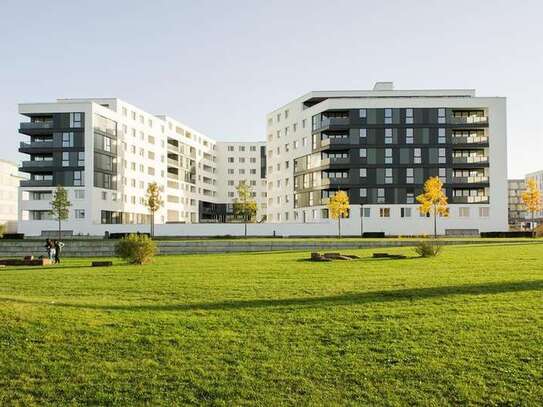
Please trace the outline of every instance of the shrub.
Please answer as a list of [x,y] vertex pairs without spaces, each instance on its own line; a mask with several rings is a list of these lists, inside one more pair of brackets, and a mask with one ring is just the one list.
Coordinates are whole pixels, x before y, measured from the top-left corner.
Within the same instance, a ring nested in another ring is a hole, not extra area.
[[442,247],[437,241],[429,240],[423,240],[418,243],[415,248],[415,252],[421,257],[434,257],[438,255],[441,251]]
[[154,241],[146,235],[140,235],[130,234],[129,236],[121,239],[115,246],[115,252],[117,256],[132,264],[144,264],[151,261],[156,252],[156,245]]
[[4,234],[5,230],[5,226],[4,224],[0,224],[0,238],[2,238]]
[[543,224],[541,225],[540,225],[535,229],[535,233],[536,237],[543,237]]

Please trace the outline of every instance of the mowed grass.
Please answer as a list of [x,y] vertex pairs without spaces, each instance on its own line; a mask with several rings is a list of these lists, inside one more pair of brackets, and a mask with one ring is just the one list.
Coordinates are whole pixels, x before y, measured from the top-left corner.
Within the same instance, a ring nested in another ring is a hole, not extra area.
[[[369,250],[345,250],[365,257],[357,261],[322,263],[305,262],[308,252],[207,255],[161,256],[148,266],[128,266],[117,261],[113,268],[89,268],[90,259],[68,259],[65,265],[48,268],[8,268],[0,270],[0,405],[17,405],[255,405],[542,405],[543,393],[543,243],[446,247],[442,255],[434,259],[373,260]],[[399,248],[386,251],[414,255],[413,249]]]

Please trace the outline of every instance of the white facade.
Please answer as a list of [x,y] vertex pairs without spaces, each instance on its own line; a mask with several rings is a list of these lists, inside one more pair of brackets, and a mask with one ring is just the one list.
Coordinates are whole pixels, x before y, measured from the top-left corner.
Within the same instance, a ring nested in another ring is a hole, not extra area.
[[18,209],[18,202],[17,193],[20,180],[23,179],[18,172],[18,168],[16,164],[5,160],[0,160],[0,224],[4,226],[6,233],[15,233],[17,228],[16,226]]
[[[484,193],[488,203],[475,204],[479,197],[466,197],[467,204],[449,204],[450,217],[438,220],[438,233],[443,234],[447,231],[503,231],[508,229],[507,183],[506,100],[501,97],[476,97],[474,90],[394,90],[391,83],[378,83],[372,91],[333,91],[311,92],[267,114],[267,142],[268,220],[275,222],[326,222],[325,205],[316,205],[295,208],[294,171],[294,159],[314,152],[313,144],[312,118],[324,112],[381,109],[397,110],[434,108],[439,109],[479,109],[484,112],[485,125],[484,135],[488,140],[488,147],[484,147],[484,154],[488,167],[484,169],[484,176],[488,183]],[[366,232],[382,232],[395,235],[413,235],[433,232],[430,220],[419,215],[416,202],[412,204],[382,204],[370,203],[364,205],[366,213],[362,218],[360,206],[352,205],[351,216],[358,219]],[[396,144],[389,147],[410,147]],[[443,116],[443,128],[448,125]],[[401,217],[402,211],[411,215]],[[382,209],[386,210],[386,216],[382,216]],[[362,183],[359,188],[367,188]]]
[[[49,215],[51,195],[56,185],[54,180],[67,171],[67,179],[73,180],[73,184],[66,186],[71,204],[69,219],[63,222],[63,230],[77,234],[94,233],[96,224],[102,232],[111,229],[112,224],[144,224],[148,222],[148,209],[143,202],[149,182],[157,182],[161,189],[164,205],[155,215],[155,223],[198,223],[200,219],[199,206],[201,202],[224,203],[232,201],[227,184],[219,183],[218,165],[227,165],[227,158],[221,156],[222,149],[218,148],[216,141],[167,116],[156,116],[118,99],[61,99],[53,103],[20,104],[19,113],[31,118],[31,122],[21,123],[21,132],[31,136],[30,143],[21,143],[21,151],[31,155],[31,160],[23,162],[22,169],[31,172],[31,180],[23,182],[20,191],[19,231],[30,236],[56,230],[57,225]],[[239,148],[245,146],[248,164],[255,165],[260,176],[260,152],[253,154],[258,143],[224,143]],[[97,158],[105,158],[113,174],[97,181],[98,163]],[[58,144],[61,137],[74,133],[77,140],[83,130],[84,146]],[[70,128],[58,128],[58,114],[70,115]],[[83,120],[72,127],[72,115],[82,113]],[[262,196],[261,182],[257,182],[254,189],[258,199]],[[253,178],[251,173],[244,178],[242,173],[231,178],[235,181]],[[66,167],[59,162],[59,154],[66,154]],[[46,134],[44,140],[34,134]],[[258,162],[252,163],[253,155]],[[76,153],[77,163],[73,161]]]

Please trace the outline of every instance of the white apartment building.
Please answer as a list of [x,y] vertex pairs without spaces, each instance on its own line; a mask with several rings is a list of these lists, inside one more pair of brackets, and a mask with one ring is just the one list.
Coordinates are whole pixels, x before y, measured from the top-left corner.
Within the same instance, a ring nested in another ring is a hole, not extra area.
[[449,200],[449,216],[438,221],[438,229],[441,234],[475,233],[485,231],[502,231],[508,228],[507,188],[506,99],[501,97],[477,97],[474,90],[395,90],[391,82],[376,83],[372,90],[358,91],[317,91],[306,94],[267,114],[267,218],[273,222],[328,222],[327,201],[338,190],[348,191],[351,204],[350,217],[361,223],[363,232],[382,232],[393,235],[411,235],[431,232],[431,221],[419,214],[416,196],[421,193],[424,181],[431,176],[440,176]]
[[4,231],[7,233],[15,233],[17,229],[18,205],[18,201],[17,194],[19,183],[23,178],[19,173],[17,165],[12,162],[4,160],[0,160],[0,224],[4,226]]
[[[71,204],[69,219],[63,222],[64,234],[85,234],[108,230],[108,225],[149,223],[149,214],[144,202],[147,185],[153,181],[159,184],[165,204],[155,216],[156,224],[212,222],[224,220],[227,205],[236,198],[230,194],[230,181],[253,180],[253,167],[262,178],[260,151],[254,149],[262,143],[219,143],[168,116],[154,115],[116,98],[97,99],[60,99],[51,103],[19,104],[19,112],[31,120],[21,123],[19,132],[29,137],[20,146],[20,152],[28,154],[30,158],[22,163],[21,171],[29,173],[31,178],[20,182],[19,201],[19,232],[29,235],[47,234],[57,229],[57,223],[51,219],[50,202],[54,188],[58,185],[66,186]],[[228,145],[236,145],[236,171],[243,167],[248,174],[234,172],[231,178],[220,175],[218,168],[229,168],[228,157],[221,157],[222,150],[228,155]],[[260,178],[254,188],[258,204],[263,196]],[[250,165],[243,166],[242,157]]]

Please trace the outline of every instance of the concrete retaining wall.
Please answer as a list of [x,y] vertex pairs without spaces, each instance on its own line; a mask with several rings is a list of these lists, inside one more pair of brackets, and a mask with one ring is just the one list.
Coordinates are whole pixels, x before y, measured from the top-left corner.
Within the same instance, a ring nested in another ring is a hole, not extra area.
[[[371,240],[367,241],[346,239],[342,241],[334,241],[302,240],[298,241],[277,239],[273,240],[263,239],[263,241],[224,240],[194,241],[157,241],[158,250],[160,254],[183,254],[208,253],[279,251],[297,250],[306,251],[316,251],[350,249],[379,248],[409,246],[415,245],[418,240]],[[108,257],[114,255],[115,240],[92,240],[86,241],[66,240],[63,255],[67,257],[91,257],[95,256]],[[26,240],[19,241],[0,241],[0,257],[21,257],[29,255],[38,256],[45,255],[44,241]],[[445,240],[439,240],[443,245],[493,243],[485,240]],[[496,239],[495,243],[503,243],[502,239]]]

